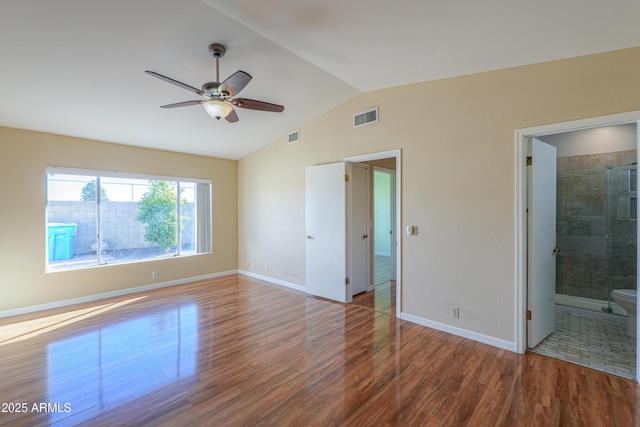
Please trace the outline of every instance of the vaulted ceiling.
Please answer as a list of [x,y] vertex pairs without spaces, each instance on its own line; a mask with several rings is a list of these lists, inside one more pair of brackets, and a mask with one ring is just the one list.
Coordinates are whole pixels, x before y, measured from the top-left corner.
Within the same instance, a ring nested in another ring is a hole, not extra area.
[[[484,1],[282,0],[3,0],[0,4],[0,125],[113,142],[238,160],[362,92],[435,79],[631,47],[640,46],[640,2],[628,0],[488,0]],[[262,112],[238,108],[239,123],[214,120],[199,105],[161,110],[160,105],[195,99],[199,96],[144,74],[148,69],[199,88],[204,82],[215,81],[215,61],[206,48],[215,41],[227,45],[227,53],[220,61],[221,80],[240,69],[254,77],[239,96],[285,105],[284,113]]]

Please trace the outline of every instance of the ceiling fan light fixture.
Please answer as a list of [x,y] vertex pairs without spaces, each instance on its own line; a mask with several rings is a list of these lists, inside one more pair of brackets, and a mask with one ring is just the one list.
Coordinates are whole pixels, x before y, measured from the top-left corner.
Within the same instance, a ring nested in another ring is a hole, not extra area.
[[248,83],[253,77],[240,69],[220,83],[219,74],[219,59],[226,53],[226,49],[222,44],[214,43],[209,46],[209,51],[216,59],[216,81],[203,83],[202,90],[152,71],[146,70],[145,73],[159,79],[199,95],[205,99],[201,100],[192,100],[159,106],[163,108],[174,108],[201,104],[209,116],[218,119],[225,118],[230,124],[239,121],[233,106],[254,110],[276,112],[283,112],[283,106],[250,99],[234,98]]
[[205,110],[211,117],[218,119],[225,118],[234,108],[228,103],[224,101],[217,99],[213,99],[202,103]]

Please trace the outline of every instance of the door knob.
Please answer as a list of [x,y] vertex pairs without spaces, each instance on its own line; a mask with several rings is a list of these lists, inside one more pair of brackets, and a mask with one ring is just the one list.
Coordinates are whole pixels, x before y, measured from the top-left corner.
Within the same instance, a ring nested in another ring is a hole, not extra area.
[[553,251],[553,255],[555,255],[560,252],[560,248],[556,246],[554,246]]
[[364,239],[368,238],[368,235],[367,234],[363,234],[362,237],[362,239]]
[[306,239],[309,240],[314,239],[311,235],[307,235]]

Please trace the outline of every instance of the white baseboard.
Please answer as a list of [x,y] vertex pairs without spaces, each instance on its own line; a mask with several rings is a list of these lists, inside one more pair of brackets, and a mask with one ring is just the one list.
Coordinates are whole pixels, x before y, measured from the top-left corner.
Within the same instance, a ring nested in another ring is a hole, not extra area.
[[[82,297],[63,300],[19,308],[0,311],[0,318],[7,317],[67,306],[80,303],[88,302],[166,287],[173,286],[235,274],[240,274],[303,292],[305,292],[305,287],[297,284],[243,270],[230,270],[228,271],[152,284],[98,294]],[[404,320],[424,326],[507,350],[515,352],[515,343],[510,342],[474,332],[461,328],[429,320],[405,313],[400,313],[400,318]]]
[[513,352],[516,352],[516,347],[515,343],[471,331],[461,328],[426,319],[405,313],[400,313],[400,318],[404,320],[454,335],[480,342],[486,344]]
[[[602,308],[608,306],[608,302],[603,300],[599,300],[561,294],[555,294],[555,304],[573,307],[598,312],[602,312]],[[611,307],[614,314],[623,315],[627,314],[625,310],[616,303],[612,301]]]
[[243,270],[238,270],[238,274],[239,274],[254,278],[269,282],[275,284],[293,289],[300,291],[305,292],[305,288],[304,286],[271,277]]
[[[407,321],[448,333],[466,338],[496,347],[504,349],[509,351],[516,352],[516,348],[515,343],[499,339],[489,336],[477,333],[453,326],[425,319],[405,313],[400,313],[400,318]],[[287,287],[304,292],[306,287],[300,285],[247,271],[242,270],[238,270],[238,274],[246,275],[246,276],[266,281],[275,284]]]
[[237,270],[230,270],[228,271],[181,279],[146,285],[103,293],[81,297],[57,301],[13,309],[0,311],[0,318],[7,317],[67,306],[80,303],[88,302],[140,292],[172,286],[230,275],[239,273]]

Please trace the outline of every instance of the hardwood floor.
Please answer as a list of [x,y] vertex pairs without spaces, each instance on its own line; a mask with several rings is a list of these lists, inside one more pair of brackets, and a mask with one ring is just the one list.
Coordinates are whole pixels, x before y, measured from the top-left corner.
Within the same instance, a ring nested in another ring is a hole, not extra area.
[[374,266],[375,284],[377,285],[382,284],[389,281],[393,279],[393,267],[392,263],[394,260],[389,256],[374,255]]
[[395,281],[388,281],[375,286],[375,290],[371,292],[364,292],[354,296],[352,303],[353,305],[373,310],[392,316],[396,316],[396,302]]
[[368,308],[325,301],[250,278],[237,275],[0,320],[0,425],[62,425],[237,426],[246,425],[309,426],[350,425],[401,426],[496,426],[630,426],[640,422],[638,414],[638,386],[632,381],[532,353],[520,355],[416,325]]

